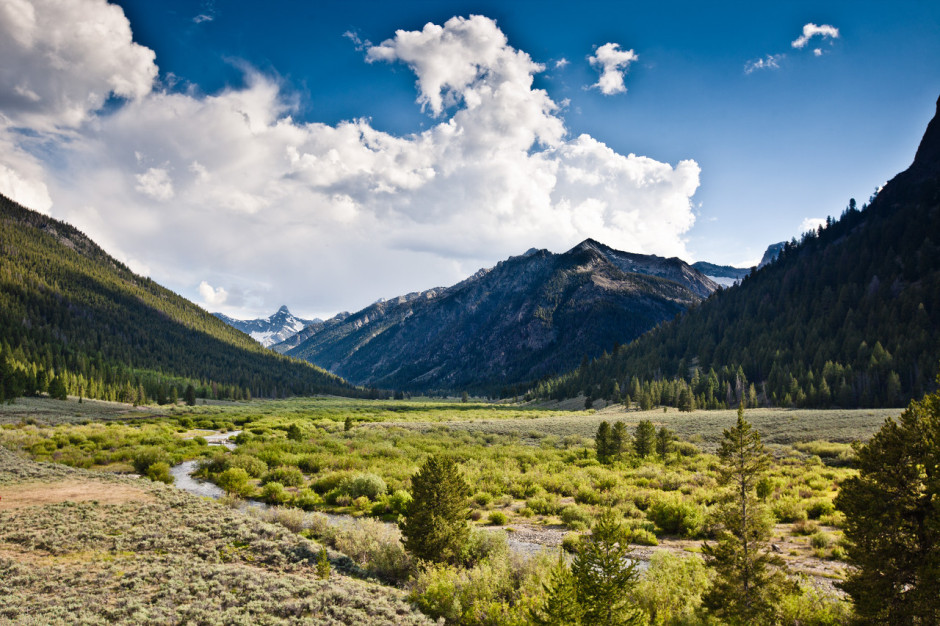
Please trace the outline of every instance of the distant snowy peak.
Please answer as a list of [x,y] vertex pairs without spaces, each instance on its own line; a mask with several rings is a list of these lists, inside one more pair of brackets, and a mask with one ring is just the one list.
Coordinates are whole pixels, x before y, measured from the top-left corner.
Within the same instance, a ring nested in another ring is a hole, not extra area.
[[318,319],[310,320],[301,319],[293,315],[286,306],[281,306],[276,313],[267,318],[248,320],[239,320],[231,318],[220,313],[212,313],[216,317],[233,327],[247,334],[266,347],[282,342],[298,333],[310,324],[321,322],[323,321]]

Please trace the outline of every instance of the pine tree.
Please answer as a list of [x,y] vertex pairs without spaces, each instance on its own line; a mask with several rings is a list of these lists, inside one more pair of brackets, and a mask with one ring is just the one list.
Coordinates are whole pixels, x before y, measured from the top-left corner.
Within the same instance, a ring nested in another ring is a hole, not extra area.
[[401,527],[405,548],[419,559],[436,562],[456,563],[461,560],[469,535],[469,527],[467,521],[470,489],[454,461],[449,458],[430,455],[420,470],[412,478],[412,499],[407,508],[406,517]]
[[629,533],[613,510],[608,508],[597,519],[590,536],[583,538],[571,568],[576,587],[578,600],[582,613],[582,624],[620,625],[640,623],[643,614],[629,603],[629,592],[636,584],[638,577],[637,563],[630,555]]
[[889,418],[869,442],[858,449],[858,476],[844,481],[835,503],[846,516],[844,531],[850,541],[847,551],[850,563],[855,566],[841,587],[854,599],[856,613],[867,623],[926,625],[940,623],[940,483],[940,392],[935,392],[910,405],[896,421]]
[[617,421],[613,426],[611,430],[609,452],[612,457],[619,459],[623,453],[628,443],[629,434],[627,433],[625,424],[621,421]]
[[649,456],[653,452],[655,443],[656,431],[655,427],[651,421],[647,420],[642,420],[637,426],[634,437],[634,447],[638,456],[643,457]]
[[743,404],[739,406],[736,427],[726,430],[718,454],[721,462],[719,480],[722,485],[730,488],[717,512],[718,540],[715,544],[705,543],[702,550],[707,564],[717,572],[715,582],[703,599],[703,604],[717,616],[733,623],[751,624],[768,622],[775,607],[784,593],[792,588],[785,575],[782,560],[767,551],[767,543],[770,537],[771,523],[764,513],[755,493],[756,484],[769,466],[769,459],[758,434],[744,418]]
[[675,439],[675,433],[664,426],[658,430],[656,437],[656,453],[664,460],[669,451],[672,447],[672,443]]
[[602,463],[608,463],[610,459],[611,430],[608,421],[602,421],[598,427],[595,438],[595,444],[597,459]]
[[576,581],[569,566],[565,560],[563,552],[559,552],[558,561],[549,574],[547,582],[543,583],[543,587],[546,597],[544,603],[530,613],[531,623],[540,626],[577,626],[581,624],[582,610],[578,600]]

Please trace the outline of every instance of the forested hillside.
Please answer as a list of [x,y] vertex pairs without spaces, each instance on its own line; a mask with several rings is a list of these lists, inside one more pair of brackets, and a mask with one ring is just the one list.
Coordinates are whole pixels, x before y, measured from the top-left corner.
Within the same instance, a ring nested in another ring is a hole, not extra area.
[[840,219],[785,245],[777,260],[747,276],[739,286],[717,292],[706,301],[614,353],[537,387],[536,396],[557,398],[574,397],[580,393],[612,399],[630,395],[633,402],[711,408],[744,402],[783,406],[842,407],[898,406],[932,387],[940,359],[940,119],[936,116],[928,127],[911,167],[891,180],[869,204],[858,208],[852,199]]
[[272,353],[183,298],[146,278],[135,275],[75,228],[25,208],[0,195],[0,393],[5,397],[45,392],[133,402],[153,400],[162,402],[187,393],[214,398],[296,395],[330,391],[352,393],[353,389],[343,380],[309,364]]

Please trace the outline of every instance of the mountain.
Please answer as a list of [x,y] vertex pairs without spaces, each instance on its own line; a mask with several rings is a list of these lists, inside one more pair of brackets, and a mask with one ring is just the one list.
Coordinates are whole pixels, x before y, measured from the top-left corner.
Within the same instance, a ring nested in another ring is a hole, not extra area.
[[775,260],[784,248],[787,242],[779,242],[768,246],[758,265],[758,268],[764,267]]
[[181,396],[190,383],[204,397],[239,398],[250,396],[305,395],[321,392],[356,393],[345,381],[305,362],[276,355],[188,301],[151,280],[134,274],[74,227],[25,208],[0,195],[0,380],[0,390],[5,397],[46,390],[55,376],[70,394],[127,401]]
[[434,289],[376,303],[359,311],[309,326],[291,340],[286,354],[309,360],[358,384],[409,390],[467,390],[489,393],[563,371],[587,356],[596,356],[620,342],[627,342],[662,321],[671,318],[710,294],[718,286],[681,260],[621,252],[589,239],[562,255],[534,249],[479,272],[452,287]]
[[741,281],[745,276],[749,274],[752,268],[739,268],[731,266],[723,266],[701,261],[692,264],[692,267],[703,274],[716,283],[724,287],[729,287]]
[[614,385],[660,402],[674,403],[689,390],[699,406],[734,405],[741,400],[787,406],[840,407],[899,406],[933,388],[940,360],[940,100],[935,118],[930,122],[911,166],[896,176],[861,210],[852,199],[840,219],[783,245],[776,260],[749,274],[740,285],[720,292],[678,318],[660,326],[614,354],[539,386],[536,394],[555,398],[572,397],[587,389],[598,397],[612,397]]
[[293,336],[310,324],[322,322],[322,319],[306,320],[293,316],[286,306],[281,306],[277,312],[267,318],[263,318],[251,320],[238,320],[219,313],[211,314],[234,328],[247,334],[266,347],[280,343]]

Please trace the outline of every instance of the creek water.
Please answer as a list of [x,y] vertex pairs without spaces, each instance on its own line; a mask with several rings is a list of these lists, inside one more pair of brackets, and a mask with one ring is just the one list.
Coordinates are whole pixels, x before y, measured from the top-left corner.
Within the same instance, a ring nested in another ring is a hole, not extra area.
[[[219,499],[225,495],[223,490],[213,483],[192,477],[192,473],[198,470],[199,461],[192,460],[183,462],[172,467],[169,472],[174,478],[174,486],[184,491],[198,496]],[[551,547],[544,544],[515,537],[512,532],[507,532],[507,544],[511,551],[522,556],[530,557],[535,555],[542,550]],[[220,433],[204,437],[210,446],[221,446],[231,450],[237,447],[230,439],[238,435],[241,431],[234,431],[227,433]],[[353,523],[357,518],[347,514],[323,512],[332,526],[343,526]],[[266,504],[260,501],[250,499],[245,501],[243,510],[250,508],[267,508]],[[504,532],[495,528],[486,530],[490,532]]]

